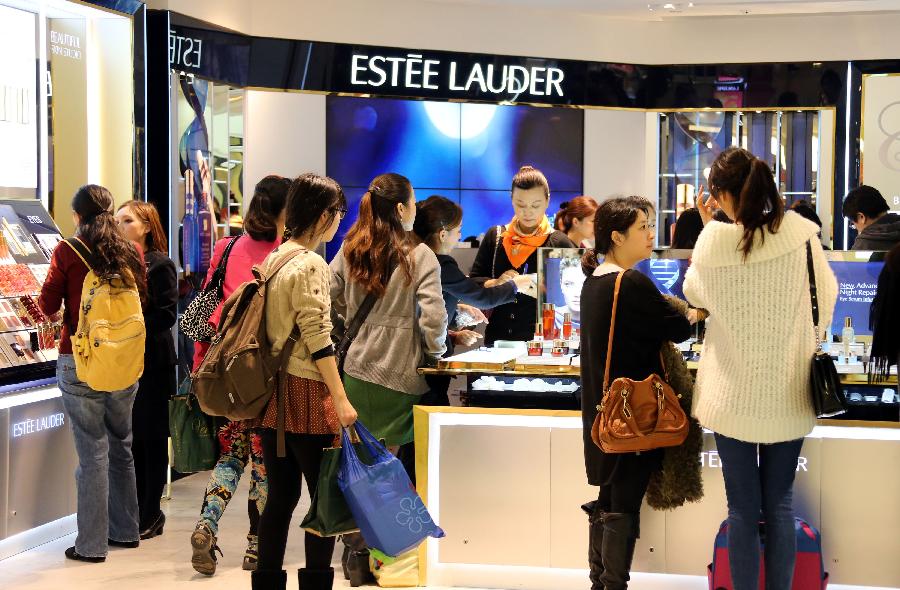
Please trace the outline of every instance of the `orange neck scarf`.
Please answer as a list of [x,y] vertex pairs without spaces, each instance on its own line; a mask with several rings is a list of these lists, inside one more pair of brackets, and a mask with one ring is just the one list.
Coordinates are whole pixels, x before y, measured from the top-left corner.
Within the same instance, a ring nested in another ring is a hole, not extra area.
[[552,231],[549,220],[545,215],[534,233],[530,235],[523,235],[519,233],[518,220],[514,217],[503,234],[503,246],[509,260],[516,269],[521,267],[536,249],[543,246]]

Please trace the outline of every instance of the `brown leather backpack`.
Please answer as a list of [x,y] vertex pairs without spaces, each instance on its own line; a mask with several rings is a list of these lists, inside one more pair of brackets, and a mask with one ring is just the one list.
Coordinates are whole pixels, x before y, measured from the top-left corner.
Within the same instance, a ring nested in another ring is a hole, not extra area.
[[[619,273],[616,280],[610,325],[601,405],[597,406],[598,412],[593,424],[591,433],[593,442],[605,453],[613,454],[646,451],[658,448],[682,445],[688,435],[689,421],[678,401],[678,397],[666,381],[654,373],[642,381],[621,377],[609,384],[617,306],[624,271]],[[660,360],[664,369],[665,365],[660,352]]]
[[300,334],[296,324],[278,357],[272,356],[267,334],[265,312],[267,283],[303,248],[297,248],[281,256],[265,268],[253,267],[254,280],[242,284],[224,303],[219,325],[208,352],[192,377],[192,389],[204,413],[214,416],[223,416],[231,420],[254,419],[262,414],[272,395],[277,395],[277,435],[278,457],[284,456],[284,399],[278,392],[278,376]]

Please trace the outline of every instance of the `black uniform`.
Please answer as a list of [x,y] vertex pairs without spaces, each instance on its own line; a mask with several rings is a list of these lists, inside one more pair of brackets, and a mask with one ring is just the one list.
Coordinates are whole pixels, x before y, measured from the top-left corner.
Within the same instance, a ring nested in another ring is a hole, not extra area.
[[[485,335],[485,344],[491,346],[495,340],[510,340],[527,341],[533,337],[535,324],[537,320],[537,300],[524,294],[517,294],[515,300],[495,308],[491,316]],[[505,272],[512,269],[522,274],[537,272],[537,251],[533,252],[522,266],[516,268],[510,261],[502,244],[502,240],[498,243],[498,229],[496,225],[486,232],[469,276],[482,282],[500,276]],[[553,231],[547,238],[542,247],[557,248],[575,248],[574,244],[563,232]]]

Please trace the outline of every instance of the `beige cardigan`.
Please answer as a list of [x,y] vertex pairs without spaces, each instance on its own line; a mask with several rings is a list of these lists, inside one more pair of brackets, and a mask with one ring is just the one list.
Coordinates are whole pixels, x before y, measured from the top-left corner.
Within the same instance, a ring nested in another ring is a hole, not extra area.
[[266,295],[266,326],[272,354],[278,356],[296,323],[300,329],[300,338],[294,348],[288,361],[287,372],[292,375],[319,381],[324,381],[313,360],[313,353],[327,356],[331,351],[331,329],[330,270],[324,259],[294,242],[289,241],[282,244],[267,257],[260,267],[266,270],[273,260],[294,249],[303,250],[287,263],[269,283]]

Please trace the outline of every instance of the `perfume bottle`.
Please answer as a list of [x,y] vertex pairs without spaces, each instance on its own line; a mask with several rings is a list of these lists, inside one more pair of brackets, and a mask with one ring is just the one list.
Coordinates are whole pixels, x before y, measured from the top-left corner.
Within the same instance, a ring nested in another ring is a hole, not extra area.
[[546,340],[554,340],[555,316],[555,306],[551,303],[544,303],[542,313],[542,322],[543,338]]
[[842,336],[843,356],[849,363],[851,348],[851,344],[855,344],[855,333],[852,324],[852,318],[848,316],[844,321],[844,327],[842,331]]
[[213,215],[208,206],[208,195],[204,192],[197,201],[199,208],[197,215],[198,237],[198,268],[200,273],[205,274],[210,264],[213,248],[214,238],[214,228]]
[[196,213],[196,200],[194,194],[194,175],[192,169],[187,169],[185,173],[184,215],[182,221],[182,257],[184,269],[186,275],[199,272],[199,230]]
[[572,333],[572,314],[569,312],[565,312],[562,327],[562,338],[565,340],[570,340]]

